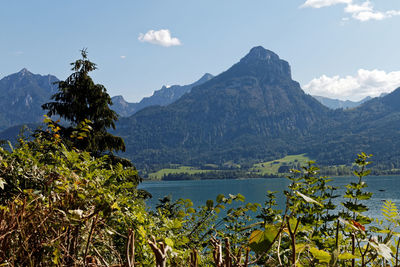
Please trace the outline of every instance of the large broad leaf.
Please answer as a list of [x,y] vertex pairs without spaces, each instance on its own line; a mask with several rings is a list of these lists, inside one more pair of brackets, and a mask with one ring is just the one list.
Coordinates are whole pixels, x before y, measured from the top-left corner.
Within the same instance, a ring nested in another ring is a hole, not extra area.
[[369,242],[372,247],[374,247],[379,255],[384,258],[388,261],[391,261],[392,259],[391,249],[385,244],[373,242],[374,241],[370,242]]
[[272,243],[278,234],[278,229],[273,225],[266,225],[264,231],[260,230],[256,230],[251,233],[249,240],[249,245],[252,250],[257,253],[261,253],[265,252],[268,248],[270,248]]
[[309,249],[312,254],[315,258],[319,260],[320,263],[329,263],[331,259],[331,255],[327,252],[322,250],[320,250],[314,247],[312,247]]

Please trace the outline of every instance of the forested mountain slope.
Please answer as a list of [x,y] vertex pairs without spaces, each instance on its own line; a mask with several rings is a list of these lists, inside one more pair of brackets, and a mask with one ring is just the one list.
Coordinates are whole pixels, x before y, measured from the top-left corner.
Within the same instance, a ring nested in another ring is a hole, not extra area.
[[298,83],[292,80],[290,66],[286,61],[282,60],[274,53],[261,47],[255,47],[239,62],[226,71],[203,84],[193,88],[191,92],[185,95],[177,101],[165,107],[155,107],[147,108],[126,119],[122,119],[118,124],[117,134],[125,138],[129,157],[139,164],[197,162],[209,162],[222,163],[229,160],[242,162],[252,159],[272,158],[296,151],[304,138],[309,136],[311,129],[329,119],[330,110],[302,91]]

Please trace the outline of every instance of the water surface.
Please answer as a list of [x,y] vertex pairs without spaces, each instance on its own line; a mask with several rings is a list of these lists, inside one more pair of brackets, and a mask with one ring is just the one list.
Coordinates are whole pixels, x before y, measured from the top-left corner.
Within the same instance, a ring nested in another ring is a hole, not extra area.
[[[245,196],[247,202],[256,202],[261,204],[265,203],[267,190],[279,192],[277,202],[282,210],[284,202],[283,190],[287,189],[290,182],[287,178],[267,178],[265,179],[236,179],[214,180],[197,180],[175,181],[145,181],[138,187],[146,190],[152,194],[153,198],[147,201],[150,207],[154,207],[160,198],[167,195],[171,195],[174,200],[181,198],[192,200],[195,207],[205,204],[206,200],[211,199],[215,200],[217,194],[235,194],[239,193]],[[369,209],[368,215],[376,218],[380,218],[382,204],[384,200],[390,200],[396,203],[397,207],[400,207],[400,176],[370,176],[365,178],[365,181],[368,185],[367,190],[373,193],[371,200],[367,202]],[[331,185],[339,187],[338,194],[344,195],[345,185],[351,182],[357,182],[359,178],[353,177],[334,177]],[[340,202],[339,198],[336,202]]]

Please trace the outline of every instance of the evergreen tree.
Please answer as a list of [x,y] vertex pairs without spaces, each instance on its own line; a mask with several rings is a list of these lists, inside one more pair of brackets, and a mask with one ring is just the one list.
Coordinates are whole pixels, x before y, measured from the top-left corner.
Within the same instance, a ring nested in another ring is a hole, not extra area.
[[48,116],[58,115],[62,119],[64,119],[72,124],[68,128],[61,127],[60,132],[64,138],[71,141],[75,147],[94,153],[101,153],[107,151],[125,151],[125,145],[122,138],[114,136],[106,131],[110,128],[115,129],[115,122],[119,117],[110,107],[112,103],[111,99],[103,85],[94,83],[88,73],[96,69],[96,64],[88,60],[86,49],[81,50],[82,58],[77,60],[71,64],[73,73],[64,81],[57,82],[59,91],[50,98],[55,101],[42,105],[43,109],[48,110]]

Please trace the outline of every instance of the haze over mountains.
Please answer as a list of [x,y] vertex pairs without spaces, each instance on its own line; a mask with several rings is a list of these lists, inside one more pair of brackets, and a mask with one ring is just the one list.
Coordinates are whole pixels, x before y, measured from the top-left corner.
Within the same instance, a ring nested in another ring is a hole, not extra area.
[[[156,165],[160,166],[173,163],[188,164],[197,164],[212,163],[220,165],[230,162],[245,164],[274,159],[290,154],[306,153],[321,164],[329,165],[346,164],[353,160],[355,153],[363,151],[376,154],[375,160],[386,167],[390,164],[400,165],[397,152],[400,148],[400,142],[397,137],[400,132],[400,88],[381,98],[365,99],[358,103],[342,102],[330,99],[315,98],[305,93],[297,82],[292,80],[290,65],[274,53],[261,47],[255,47],[237,63],[226,71],[214,77],[208,73],[191,85],[163,87],[138,103],[128,103],[121,96],[113,97],[113,109],[122,116],[114,133],[124,138],[127,146],[126,155],[140,168],[147,168]],[[40,107],[56,90],[56,77],[35,75],[25,69],[17,73],[3,78],[0,82],[1,109],[0,114],[0,130],[19,124],[41,121],[44,113]],[[15,127],[4,131],[9,133],[15,131]],[[323,106],[320,101],[331,107]]]

